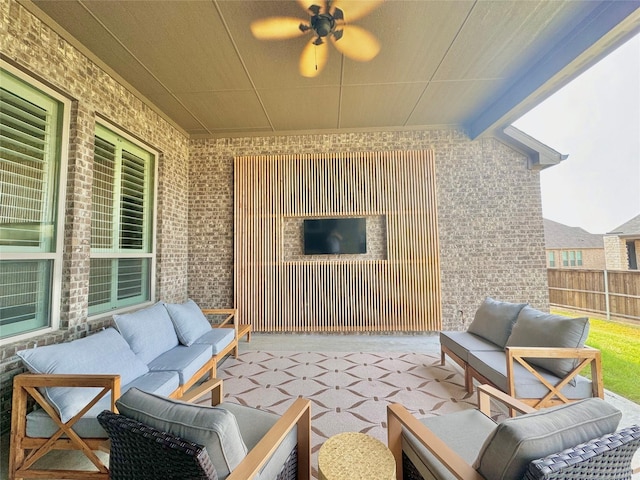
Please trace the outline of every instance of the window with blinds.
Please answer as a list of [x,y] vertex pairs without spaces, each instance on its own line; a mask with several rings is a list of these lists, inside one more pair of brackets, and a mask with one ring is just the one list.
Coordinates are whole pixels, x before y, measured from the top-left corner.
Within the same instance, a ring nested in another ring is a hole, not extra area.
[[154,155],[105,127],[98,125],[96,129],[92,194],[92,223],[89,304],[89,314],[93,315],[137,304],[151,300],[150,285],[154,257],[153,248],[153,209]]
[[4,69],[0,69],[0,255],[0,336],[3,340],[52,327],[56,322],[52,315],[53,277],[54,268],[62,259],[56,236],[57,230],[61,159],[62,103],[40,90],[28,84]]

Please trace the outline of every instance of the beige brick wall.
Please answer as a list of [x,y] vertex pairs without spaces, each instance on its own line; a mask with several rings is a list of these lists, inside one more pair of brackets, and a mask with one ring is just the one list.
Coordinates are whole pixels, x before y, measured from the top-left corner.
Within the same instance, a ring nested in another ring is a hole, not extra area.
[[127,132],[143,140],[160,152],[157,215],[157,259],[156,296],[168,300],[181,300],[187,296],[187,236],[188,138],[156,113],[141,100],[43,24],[14,0],[0,0],[0,52],[2,58],[30,75],[42,80],[72,100],[69,155],[67,175],[61,313],[60,331],[0,347],[0,431],[8,431],[12,377],[24,370],[15,352],[28,347],[55,343],[80,337],[111,323],[111,316],[87,322],[90,235],[90,219],[94,125],[99,117],[105,118]]
[[525,157],[492,138],[472,141],[461,132],[453,130],[427,130],[423,131],[405,131],[234,138],[228,139],[192,140],[190,167],[189,274],[189,296],[201,304],[225,308],[233,303],[233,156],[344,151],[359,151],[433,148],[435,152],[441,261],[443,317],[442,321],[444,329],[460,329],[468,325],[482,299],[488,295],[505,300],[526,301],[539,308],[548,309],[546,269],[538,173],[528,170]]
[[[574,251],[581,251],[583,263],[582,266],[563,266],[562,255],[562,249],[546,249],[547,255],[546,261],[548,268],[567,268],[590,269],[596,269],[605,270],[605,252],[603,248],[599,249],[596,248],[592,249],[571,249]],[[555,266],[551,267],[549,260],[549,252],[553,251],[555,255]]]
[[606,265],[606,269],[611,270],[628,270],[628,253],[625,240],[615,235],[605,235],[604,238]]

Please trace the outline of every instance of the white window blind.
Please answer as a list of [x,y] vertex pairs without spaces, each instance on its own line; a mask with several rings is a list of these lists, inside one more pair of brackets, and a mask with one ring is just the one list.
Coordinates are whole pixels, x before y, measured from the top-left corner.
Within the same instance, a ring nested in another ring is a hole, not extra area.
[[154,155],[129,140],[99,125],[96,129],[93,184],[92,191],[92,226],[89,301],[89,313],[93,315],[151,300],[150,285],[154,256],[152,249],[153,241],[153,207]]
[[55,99],[26,83],[2,68],[0,74],[0,252],[2,256],[0,263],[0,337],[4,339],[50,327],[52,323],[52,278],[54,263],[61,261],[61,252],[57,251],[56,228],[59,185],[62,105]]

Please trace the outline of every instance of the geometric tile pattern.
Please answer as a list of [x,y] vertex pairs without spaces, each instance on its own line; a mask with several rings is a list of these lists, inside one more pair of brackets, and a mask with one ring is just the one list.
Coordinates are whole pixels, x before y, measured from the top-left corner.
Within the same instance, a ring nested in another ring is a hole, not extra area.
[[441,366],[438,354],[388,352],[364,353],[334,352],[282,352],[249,351],[240,354],[237,360],[230,356],[218,368],[218,377],[224,380],[224,400],[282,414],[297,396],[311,399],[312,451],[312,469],[316,477],[317,453],[321,446],[329,437],[342,432],[363,432],[386,443],[386,406],[392,403],[400,403],[419,418],[434,415],[439,415],[476,407],[475,395],[469,395],[464,388],[463,377],[449,366]]

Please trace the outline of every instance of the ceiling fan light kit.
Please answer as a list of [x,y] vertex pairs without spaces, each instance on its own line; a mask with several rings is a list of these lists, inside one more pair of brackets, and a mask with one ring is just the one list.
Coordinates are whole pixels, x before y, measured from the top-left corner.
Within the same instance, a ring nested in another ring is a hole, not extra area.
[[[327,0],[323,8],[315,4],[310,5],[306,10],[311,14],[308,22],[289,17],[270,17],[257,20],[251,24],[251,30],[255,38],[262,40],[278,40],[292,38],[312,32],[314,37],[304,48],[300,57],[299,68],[300,74],[306,77],[315,77],[323,70],[328,58],[328,52],[324,38],[328,37],[339,52],[351,59],[358,61],[369,61],[377,55],[380,49],[380,45],[376,37],[368,31],[360,27],[345,22],[345,9],[348,16],[352,10],[351,21],[361,18],[377,7],[384,0],[372,0],[368,2],[359,2],[349,5],[348,1],[335,1]],[[303,5],[306,0],[298,0],[299,5]],[[346,4],[346,7],[339,8],[337,4]]]

